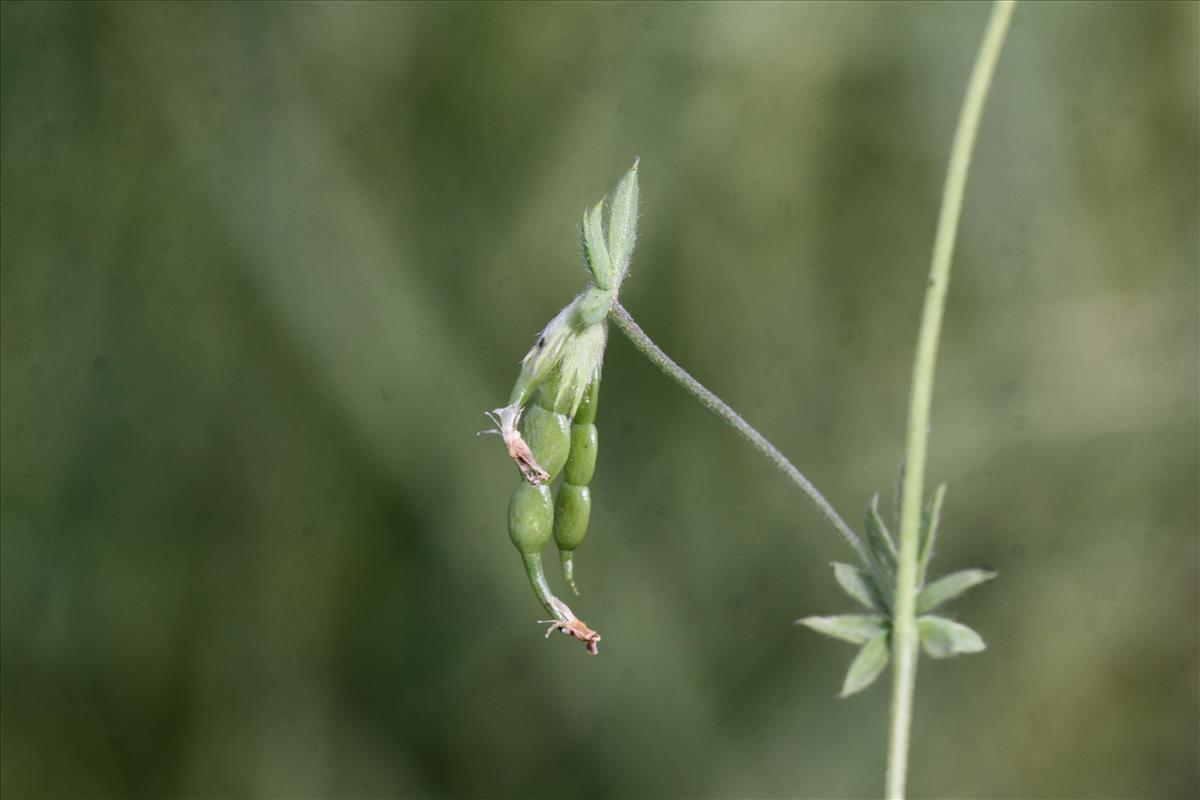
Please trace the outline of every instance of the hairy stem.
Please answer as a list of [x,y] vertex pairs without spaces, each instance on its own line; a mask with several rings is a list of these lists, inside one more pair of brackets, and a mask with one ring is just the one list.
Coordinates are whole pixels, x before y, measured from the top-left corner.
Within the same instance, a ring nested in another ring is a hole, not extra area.
[[727,404],[688,373],[656,345],[619,302],[614,301],[608,317],[630,340],[636,348],[668,376],[731,426],[756,449],[765,456],[804,493],[824,519],[842,536],[867,564],[874,564],[869,552],[861,540],[811,482],[768,440]]
[[906,446],[906,472],[902,497],[897,578],[892,638],[893,676],[885,796],[894,800],[904,798],[917,658],[918,636],[915,617],[918,544],[931,399],[938,344],[953,251],[970,160],[985,100],[1015,5],[1015,0],[996,0],[968,84],[952,146],[944,187],[914,365]]

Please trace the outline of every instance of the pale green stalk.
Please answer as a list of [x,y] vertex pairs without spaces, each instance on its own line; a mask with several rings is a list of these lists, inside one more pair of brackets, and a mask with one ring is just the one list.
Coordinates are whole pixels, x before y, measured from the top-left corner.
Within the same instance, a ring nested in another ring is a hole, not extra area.
[[998,0],[994,5],[967,88],[952,147],[936,234],[914,366],[906,449],[906,472],[903,490],[892,640],[893,656],[893,677],[885,795],[896,800],[904,798],[917,658],[918,634],[915,617],[918,562],[918,543],[932,390],[938,345],[952,256],[970,160],[984,104],[1015,5],[1015,0]]
[[765,456],[806,495],[821,515],[851,546],[867,564],[875,564],[870,553],[861,540],[810,481],[768,440],[727,404],[687,372],[656,345],[618,301],[614,301],[609,312],[609,318],[627,336],[637,349],[669,377],[694,396],[705,406],[723,419],[754,447]]

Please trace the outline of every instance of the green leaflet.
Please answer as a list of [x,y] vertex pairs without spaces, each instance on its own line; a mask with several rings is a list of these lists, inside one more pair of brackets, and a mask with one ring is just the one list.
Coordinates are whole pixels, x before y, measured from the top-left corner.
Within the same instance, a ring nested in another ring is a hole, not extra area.
[[880,615],[839,615],[835,616],[811,616],[796,620],[795,624],[804,625],[822,634],[856,644],[862,644],[882,632],[886,631],[886,618]]
[[879,497],[878,492],[872,499],[868,509],[865,522],[868,540],[872,551],[886,577],[891,580],[894,576],[896,570],[897,550],[894,541],[880,515],[878,509]]
[[967,626],[939,616],[928,615],[917,618],[917,625],[922,647],[929,656],[940,659],[962,654],[980,652],[984,650],[986,646],[979,634]]
[[923,512],[922,529],[918,567],[917,584],[918,588],[923,586],[926,578],[928,565],[931,559],[940,521],[941,512],[946,492],[947,486],[943,481],[937,488],[933,497],[929,502]]
[[877,592],[872,586],[870,577],[862,570],[852,565],[834,561],[833,566],[837,582],[847,594],[865,608],[872,611],[881,612],[885,610],[876,597]]
[[601,201],[584,212],[581,228],[582,247],[585,263],[597,288],[615,294],[628,269],[636,242],[639,187],[637,171],[639,162],[635,159],[633,166],[621,179],[608,198],[607,237],[605,233],[603,214],[605,203]]
[[864,690],[872,684],[882,672],[890,659],[889,644],[889,635],[882,631],[866,642],[850,665],[839,697],[844,698]]
[[[879,498],[876,494],[869,504],[865,518],[868,547],[863,566],[833,561],[834,574],[840,588],[860,606],[873,613],[806,617],[796,621],[825,635],[862,645],[846,676],[841,697],[859,692],[875,681],[890,659],[887,642],[893,626],[892,613],[895,606],[895,572],[898,555],[896,545],[879,512]],[[928,613],[973,587],[996,577],[996,572],[980,569],[961,570],[925,584],[925,572],[935,544],[946,487],[942,483],[924,507],[920,530],[917,596],[918,633],[924,651],[936,659],[985,650],[983,639],[966,625]],[[901,492],[905,472],[901,469],[897,493]]]
[[973,587],[996,577],[996,572],[979,569],[968,569],[948,574],[930,583],[921,590],[917,599],[917,613],[922,614],[931,611]]

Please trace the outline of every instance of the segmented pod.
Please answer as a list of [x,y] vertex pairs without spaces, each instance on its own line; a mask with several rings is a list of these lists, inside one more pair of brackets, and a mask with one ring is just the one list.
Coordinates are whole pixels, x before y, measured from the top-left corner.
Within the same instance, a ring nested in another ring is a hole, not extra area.
[[554,615],[553,595],[548,586],[540,552],[551,537],[554,512],[549,488],[544,485],[533,485],[522,481],[514,491],[510,501],[508,513],[508,525],[510,538],[520,553],[528,576],[536,595],[548,613]]
[[571,449],[570,422],[566,415],[555,411],[550,405],[556,383],[548,380],[536,392],[521,418],[520,431],[534,457],[548,476],[545,481],[535,484],[522,480],[514,491],[509,506],[509,535],[521,555],[530,582],[543,607],[554,617],[560,616],[552,601],[554,597],[548,585],[540,552],[551,537],[554,526],[554,501],[548,485],[563,469]]
[[586,387],[581,401],[572,421],[574,425],[594,424],[597,412],[600,381],[598,377]]
[[[554,613],[540,552],[552,534],[558,548],[564,578],[574,593],[578,594],[573,572],[573,554],[585,537],[589,522],[591,506],[589,484],[594,472],[597,450],[597,432],[594,423],[599,381],[594,381],[587,387],[573,422],[553,405],[559,397],[557,381],[547,380],[536,391],[520,422],[520,430],[534,457],[547,476],[545,480],[536,484],[522,480],[511,497],[509,511],[509,536],[521,554],[530,582],[543,606]],[[561,472],[565,476],[556,497],[552,499],[548,486]]]
[[571,425],[570,436],[570,453],[565,465],[564,480],[568,483],[584,487],[589,484],[594,473],[598,446],[597,430],[595,425],[590,423],[581,424],[577,421]]
[[598,446],[597,430],[593,423],[597,411],[599,381],[593,381],[588,387],[572,423],[570,433],[570,453],[565,465],[564,479],[556,497],[553,532],[559,552],[564,579],[575,594],[579,593],[574,578],[573,561],[574,551],[579,547],[587,533],[591,507],[589,484],[594,473]]
[[564,579],[575,594],[579,593],[574,579],[573,564],[574,552],[582,542],[586,534],[590,515],[591,501],[589,488],[574,485],[564,482],[559,489],[555,503],[553,533],[559,552]]

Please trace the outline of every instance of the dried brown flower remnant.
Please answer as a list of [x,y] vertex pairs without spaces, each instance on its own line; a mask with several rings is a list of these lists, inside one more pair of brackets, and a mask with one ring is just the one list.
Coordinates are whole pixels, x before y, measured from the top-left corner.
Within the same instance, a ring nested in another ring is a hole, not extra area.
[[508,454],[516,463],[526,481],[532,485],[538,485],[549,480],[549,474],[538,462],[516,426],[519,421],[521,409],[519,406],[509,406],[484,413],[499,427],[480,432],[482,433],[494,433],[501,436],[506,446]]
[[542,620],[542,624],[549,623],[550,627],[546,631],[546,639],[556,630],[584,642],[587,652],[592,655],[598,655],[598,643],[601,639],[600,635],[574,616],[569,607],[556,597],[551,597],[551,603],[555,611],[567,619],[561,620]]

